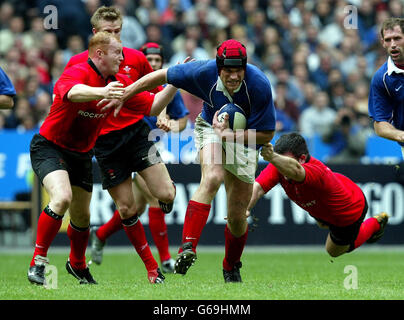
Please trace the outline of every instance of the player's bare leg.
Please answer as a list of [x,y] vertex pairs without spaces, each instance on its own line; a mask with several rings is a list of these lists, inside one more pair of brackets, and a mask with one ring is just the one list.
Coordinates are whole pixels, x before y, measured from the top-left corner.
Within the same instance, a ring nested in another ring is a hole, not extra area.
[[242,181],[226,170],[225,177],[225,183],[227,198],[228,215],[227,216],[227,224],[225,228],[225,256],[223,262],[223,274],[225,282],[241,282],[240,269],[242,265],[240,260],[247,240],[248,230],[248,225],[245,213],[252,194],[253,184]]
[[125,181],[118,185],[109,189],[108,190],[118,209],[120,214],[124,230],[132,244],[144,263],[148,273],[148,278],[151,283],[164,283],[164,277],[159,270],[158,265],[152,254],[149,246],[147,242],[146,236],[142,225],[138,218],[132,187],[132,180],[129,176]]
[[28,279],[32,284],[45,285],[45,266],[49,263],[49,259],[47,257],[47,252],[52,242],[59,230],[62,223],[62,219],[72,200],[72,192],[69,177],[67,171],[63,170],[57,170],[47,174],[43,180],[44,187],[50,198],[50,202],[49,203],[40,215],[37,228],[37,234],[34,253],[27,273]]
[[66,264],[66,270],[77,279],[79,280],[80,284],[97,284],[97,283],[92,276],[86,263],[86,259],[85,254],[89,239],[90,209],[89,211],[92,192],[86,191],[80,187],[72,186],[73,198],[70,207],[69,207],[70,221],[67,232],[70,242],[70,249],[71,247],[69,258]]
[[160,257],[161,269],[163,273],[173,273],[174,271],[175,260],[172,259],[169,250],[169,243],[167,230],[167,226],[165,222],[165,212],[160,207],[158,199],[152,195],[143,178],[138,173],[133,180],[133,190],[135,197],[138,212],[144,212],[144,207],[149,204],[148,212],[149,218],[149,228]]
[[183,228],[182,241],[182,246],[180,247],[175,266],[175,273],[177,273],[185,275],[190,266],[196,261],[196,248],[203,229],[206,223],[211,207],[211,203],[224,179],[224,170],[222,165],[223,153],[221,144],[215,143],[210,143],[203,147],[200,151],[201,179],[200,185],[192,197],[188,205]]
[[166,167],[164,163],[158,163],[147,168],[139,172],[139,173],[144,180],[152,196],[158,199],[159,205],[164,212],[167,213],[171,212],[176,193],[174,184],[173,183]]

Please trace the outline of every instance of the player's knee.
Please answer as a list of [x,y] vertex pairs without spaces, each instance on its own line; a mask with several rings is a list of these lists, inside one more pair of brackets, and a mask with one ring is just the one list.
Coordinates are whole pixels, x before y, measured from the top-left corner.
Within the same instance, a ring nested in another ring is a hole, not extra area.
[[202,181],[205,191],[209,194],[216,194],[216,193],[220,187],[223,181],[223,175],[220,173],[215,173],[215,171],[212,171],[206,175]]
[[122,219],[127,219],[133,216],[136,212],[137,211],[135,206],[130,206],[126,204],[122,204],[118,205],[118,210],[120,215]]
[[165,192],[159,197],[159,200],[165,203],[171,203],[174,201],[176,193],[176,190],[173,184],[169,184],[171,185],[167,188],[165,188]]
[[72,193],[68,191],[60,191],[62,192],[58,192],[58,194],[51,199],[50,204],[51,208],[56,212],[59,214],[63,214],[66,212],[70,205],[72,201]]

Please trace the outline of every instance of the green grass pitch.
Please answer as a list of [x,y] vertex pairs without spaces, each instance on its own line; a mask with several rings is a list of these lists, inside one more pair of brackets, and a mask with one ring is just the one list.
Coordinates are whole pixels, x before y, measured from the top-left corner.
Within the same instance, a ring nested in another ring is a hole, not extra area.
[[367,247],[331,260],[323,248],[316,249],[262,248],[247,247],[242,258],[243,266],[241,270],[243,283],[233,284],[224,284],[221,265],[224,252],[223,247],[216,250],[202,247],[198,250],[198,259],[185,276],[172,274],[166,275],[166,283],[161,285],[152,285],[148,283],[144,266],[134,250],[115,250],[110,247],[105,252],[104,261],[101,266],[91,265],[91,272],[99,284],[95,286],[82,285],[65,271],[65,264],[68,254],[68,249],[59,249],[49,252],[50,264],[57,267],[57,289],[48,289],[30,284],[27,279],[27,269],[32,254],[31,250],[15,253],[0,251],[0,300],[7,300],[314,300],[400,300],[404,298],[404,248]]

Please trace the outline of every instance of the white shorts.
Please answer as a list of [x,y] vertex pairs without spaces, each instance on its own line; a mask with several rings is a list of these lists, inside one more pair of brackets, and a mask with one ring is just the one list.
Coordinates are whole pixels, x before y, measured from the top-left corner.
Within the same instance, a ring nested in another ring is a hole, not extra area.
[[197,116],[195,123],[195,145],[198,151],[199,150],[212,143],[217,143],[221,144],[225,154],[225,159],[220,159],[224,169],[228,171],[244,182],[251,184],[253,184],[255,180],[255,175],[258,163],[258,157],[259,153],[258,150],[246,147],[244,144],[231,142],[224,142],[216,135],[212,126],[199,115]]

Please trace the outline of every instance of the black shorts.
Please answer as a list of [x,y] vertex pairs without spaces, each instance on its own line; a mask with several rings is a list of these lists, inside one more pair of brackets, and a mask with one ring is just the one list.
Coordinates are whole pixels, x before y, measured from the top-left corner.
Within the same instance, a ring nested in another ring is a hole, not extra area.
[[68,172],[71,185],[78,186],[89,192],[92,192],[93,181],[92,166],[92,162],[93,152],[81,153],[67,150],[56,145],[39,134],[35,134],[31,141],[30,148],[30,153],[32,168],[42,183],[46,175],[57,170],[65,170]]
[[361,217],[356,221],[352,224],[347,226],[341,227],[330,225],[329,227],[331,240],[337,245],[352,245],[356,239],[359,233],[360,227],[367,213],[368,209],[368,203],[364,195],[365,201],[365,205]]
[[118,185],[130,177],[133,172],[138,172],[156,164],[163,162],[157,149],[153,141],[153,137],[149,139],[150,127],[142,120],[121,130],[111,132],[98,138],[94,149],[96,158],[99,165],[102,177],[102,185],[103,189],[108,189]]

